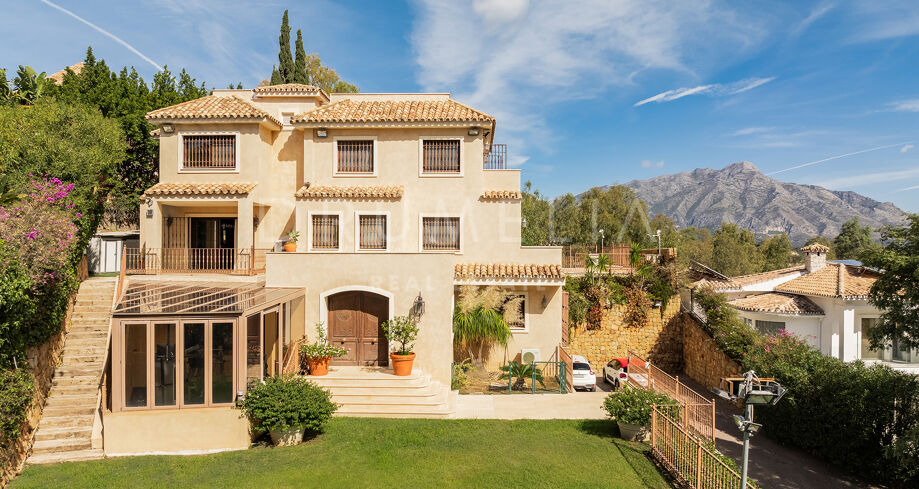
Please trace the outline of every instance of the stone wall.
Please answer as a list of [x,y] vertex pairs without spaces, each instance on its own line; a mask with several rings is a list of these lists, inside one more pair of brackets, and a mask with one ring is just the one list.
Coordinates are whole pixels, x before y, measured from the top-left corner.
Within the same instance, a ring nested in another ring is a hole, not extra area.
[[690,314],[684,313],[678,318],[682,325],[683,364],[685,373],[708,389],[719,386],[722,378],[739,376],[742,372],[741,367],[727,355],[723,353],[712,338]]
[[595,371],[600,372],[606,363],[615,358],[626,357],[630,350],[668,372],[676,372],[681,369],[683,360],[682,347],[683,336],[681,332],[680,309],[680,297],[676,295],[669,300],[666,308],[654,309],[650,312],[647,324],[642,327],[635,327],[624,325],[623,318],[625,310],[624,306],[615,306],[604,311],[600,329],[588,330],[585,324],[578,325],[569,339],[568,351],[572,354],[585,356]]

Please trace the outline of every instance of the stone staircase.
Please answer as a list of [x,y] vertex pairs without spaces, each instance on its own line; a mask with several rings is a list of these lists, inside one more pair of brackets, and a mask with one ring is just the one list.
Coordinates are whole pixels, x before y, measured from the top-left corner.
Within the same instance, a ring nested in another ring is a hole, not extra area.
[[308,379],[332,392],[332,400],[340,405],[337,416],[360,417],[421,418],[446,418],[456,410],[456,393],[436,381],[431,381],[430,377],[416,367],[411,376],[399,377],[393,375],[391,369],[371,367],[331,367],[328,375],[317,377],[309,376]]
[[62,359],[54,373],[51,388],[35,435],[31,454],[26,463],[36,464],[95,459],[102,458],[103,454],[100,439],[93,443],[94,425],[101,400],[99,386],[102,378],[110,332],[111,308],[117,278],[100,277],[87,279],[80,286],[71,318],[71,323],[64,342]]

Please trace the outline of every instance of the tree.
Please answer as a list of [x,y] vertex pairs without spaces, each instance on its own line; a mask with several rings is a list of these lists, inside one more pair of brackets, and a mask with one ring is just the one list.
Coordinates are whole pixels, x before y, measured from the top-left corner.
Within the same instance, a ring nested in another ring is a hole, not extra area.
[[283,84],[284,81],[277,67],[273,65],[272,73],[269,82],[270,85],[276,85]]
[[693,261],[701,263],[707,266],[711,266],[713,254],[713,243],[711,231],[706,228],[689,227],[678,231],[677,257],[684,266],[688,266]]
[[826,259],[831,260],[835,260],[836,256],[832,243],[828,238],[819,235],[809,238],[805,244],[805,246],[810,245],[816,243],[826,246],[831,249],[827,253]]
[[551,207],[549,201],[544,198],[537,190],[532,190],[532,185],[529,181],[524,184],[524,189],[522,193],[521,212],[522,219],[521,242],[524,246],[533,246],[546,245],[550,244],[550,223]]
[[871,247],[866,250],[863,257],[865,265],[882,271],[869,292],[869,302],[882,311],[877,326],[869,331],[872,348],[880,348],[890,344],[892,340],[897,340],[900,347],[919,348],[919,214],[910,214],[907,219],[907,224],[902,227],[887,227],[882,234],[883,247]]
[[16,75],[13,81],[16,91],[16,97],[21,105],[34,105],[38,99],[44,95],[46,86],[51,85],[46,78],[45,72],[38,73],[30,66],[25,66],[19,65]]
[[482,368],[491,349],[495,344],[506,346],[511,334],[508,324],[519,320],[520,298],[509,294],[497,286],[480,287],[470,285],[461,287],[453,317],[454,344],[457,348],[465,349],[471,361],[478,368]]
[[6,69],[0,69],[0,103],[4,103],[9,102],[12,98],[12,90],[6,77]]
[[762,272],[786,268],[797,255],[792,252],[790,241],[787,234],[784,233],[764,239],[759,245],[758,250],[762,256],[763,262],[761,269]]
[[295,57],[294,70],[292,78],[292,83],[308,84],[309,76],[307,72],[306,55],[303,43],[301,30],[298,28],[295,44]]
[[858,217],[853,217],[842,225],[840,233],[833,241],[833,248],[838,259],[861,259],[861,255],[865,252],[877,246],[872,238],[872,230],[870,226],[861,226]]
[[290,31],[288,15],[288,10],[285,10],[282,18],[282,22],[280,30],[279,42],[280,46],[279,55],[279,64],[278,69],[283,83],[292,83],[294,78],[294,61],[291,54],[290,43]]
[[756,273],[762,269],[762,260],[757,250],[754,233],[747,229],[742,229],[732,223],[723,223],[720,229],[715,233],[713,241],[713,255],[711,265],[717,271],[729,276],[735,276]]

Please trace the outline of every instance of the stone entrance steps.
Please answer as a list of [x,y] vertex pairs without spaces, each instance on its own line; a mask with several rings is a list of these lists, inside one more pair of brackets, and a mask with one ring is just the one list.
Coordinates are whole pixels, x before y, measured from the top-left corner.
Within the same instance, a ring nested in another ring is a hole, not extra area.
[[416,368],[410,376],[402,377],[394,376],[390,369],[363,367],[331,367],[329,375],[316,377],[312,376],[306,378],[330,390],[332,394],[332,400],[340,405],[337,416],[362,417],[426,418],[445,418],[455,411],[456,395],[436,381],[431,381],[428,375]]
[[33,443],[32,453],[26,462],[33,464],[86,460],[102,458],[103,452],[100,447],[93,448],[93,428],[100,401],[99,388],[105,361],[111,316],[110,309],[116,286],[116,278],[89,278],[81,284],[71,317],[71,325],[65,338],[62,359],[54,374],[51,387]]

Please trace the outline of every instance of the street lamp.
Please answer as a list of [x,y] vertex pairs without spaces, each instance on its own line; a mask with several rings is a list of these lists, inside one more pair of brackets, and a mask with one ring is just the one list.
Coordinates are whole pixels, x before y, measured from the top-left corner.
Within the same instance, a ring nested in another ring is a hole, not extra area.
[[719,388],[713,388],[712,392],[725,399],[733,401],[743,400],[745,407],[745,416],[733,415],[734,424],[743,432],[743,451],[741,489],[745,489],[749,463],[749,438],[763,426],[753,422],[753,410],[754,406],[774,405],[785,395],[786,389],[772,379],[761,379],[757,377],[754,370],[744,373],[743,379],[725,379],[731,383],[735,380],[739,380],[743,383],[738,387],[736,395]]
[[604,242],[604,230],[600,228],[599,232],[601,243],[600,251],[598,252],[602,253],[603,252]]
[[658,228],[655,234],[649,234],[647,235],[653,239],[655,239],[656,237],[657,243],[658,247],[657,245],[658,250],[657,255],[658,261],[660,264],[661,254],[661,230],[659,229]]

